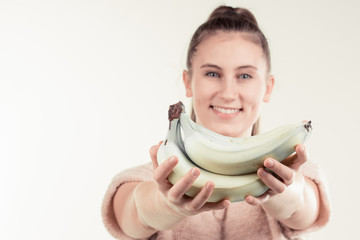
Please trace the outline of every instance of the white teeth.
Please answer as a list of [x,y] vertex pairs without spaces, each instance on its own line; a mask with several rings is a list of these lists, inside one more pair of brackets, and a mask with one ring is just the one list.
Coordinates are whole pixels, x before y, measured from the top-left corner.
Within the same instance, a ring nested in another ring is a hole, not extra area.
[[232,114],[239,111],[239,109],[221,108],[223,107],[221,107],[213,106],[213,109],[219,112],[227,114]]

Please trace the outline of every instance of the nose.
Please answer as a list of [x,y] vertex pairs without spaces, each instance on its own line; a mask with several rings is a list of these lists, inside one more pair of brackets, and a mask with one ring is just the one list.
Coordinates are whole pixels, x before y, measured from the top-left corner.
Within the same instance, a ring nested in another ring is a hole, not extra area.
[[235,100],[238,93],[237,85],[236,84],[234,80],[229,78],[223,79],[221,86],[220,96],[224,101],[229,102]]

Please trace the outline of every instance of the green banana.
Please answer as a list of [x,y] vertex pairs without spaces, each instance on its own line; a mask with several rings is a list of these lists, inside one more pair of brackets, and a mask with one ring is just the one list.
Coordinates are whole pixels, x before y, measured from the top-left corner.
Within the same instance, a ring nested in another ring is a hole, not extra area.
[[192,121],[187,114],[183,113],[180,117],[180,123],[183,129],[184,135],[184,142],[185,150],[190,159],[199,166],[215,173],[230,175],[235,175],[255,172],[259,167],[263,166],[263,162],[266,158],[270,157],[275,159],[281,161],[293,153],[296,145],[300,143],[304,143],[309,136],[311,131],[311,126],[310,122],[303,122],[285,125],[264,133],[250,137],[240,138],[229,137],[218,134]]
[[[270,132],[246,138],[234,138],[223,136],[201,126],[192,121],[186,113],[184,105],[180,102],[169,107],[169,119],[170,123],[168,132],[165,140],[160,146],[158,150],[157,157],[159,164],[174,156],[178,157],[179,161],[167,179],[174,184],[189,171],[194,167],[200,168],[200,174],[186,194],[193,198],[209,180],[215,182],[215,187],[214,191],[207,202],[216,202],[226,198],[233,202],[236,201],[242,201],[247,195],[258,196],[265,192],[268,188],[260,179],[256,172],[266,157],[279,157],[282,159],[294,152],[294,146],[299,143],[305,141],[311,131],[311,127],[310,122],[285,126]],[[283,145],[287,145],[286,149]]]

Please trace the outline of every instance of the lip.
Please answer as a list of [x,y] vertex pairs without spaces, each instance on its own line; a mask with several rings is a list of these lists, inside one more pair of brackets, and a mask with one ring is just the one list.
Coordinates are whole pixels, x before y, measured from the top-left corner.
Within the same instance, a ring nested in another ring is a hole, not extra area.
[[214,113],[218,116],[223,119],[230,119],[235,117],[243,111],[243,109],[241,108],[227,107],[211,105],[210,107]]

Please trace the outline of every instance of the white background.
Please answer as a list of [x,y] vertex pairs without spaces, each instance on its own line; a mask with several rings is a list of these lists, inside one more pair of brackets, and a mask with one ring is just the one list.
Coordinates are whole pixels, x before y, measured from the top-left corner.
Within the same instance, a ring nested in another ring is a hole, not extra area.
[[145,0],[130,1],[112,0],[32,0],[26,1],[0,0],[0,239],[112,239],[103,226],[100,213],[102,198],[113,176],[123,169],[150,161],[147,149],[164,138],[168,127],[167,106],[180,100],[188,102],[184,95],[181,77],[188,42],[192,34],[214,8],[222,3],[249,8],[254,13],[270,44],[276,81],[272,101],[266,105],[262,117],[264,130],[288,123],[308,119],[312,120],[314,131],[308,145],[310,158],[318,162],[328,177],[333,209],[331,221],[327,227],[313,235],[313,239],[354,239],[358,234],[359,206],[358,202],[359,140],[359,96],[360,84],[359,73],[360,39],[359,26],[360,18],[358,1],[304,0],[193,1]]

